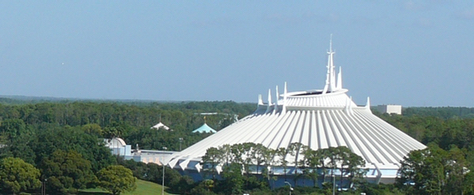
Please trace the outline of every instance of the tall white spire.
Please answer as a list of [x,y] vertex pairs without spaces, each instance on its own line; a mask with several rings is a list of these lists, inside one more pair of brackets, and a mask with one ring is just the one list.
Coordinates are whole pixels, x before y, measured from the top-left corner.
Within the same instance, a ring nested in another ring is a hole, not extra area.
[[371,112],[370,106],[371,108],[370,101],[370,97],[367,97],[367,102],[365,107],[366,109],[367,110]]
[[335,53],[332,48],[332,35],[331,33],[330,40],[330,47],[328,53],[327,75],[325,86],[323,90],[323,94],[326,94],[327,92],[331,92],[335,90],[336,90],[336,78],[334,68],[334,55]]
[[283,97],[282,112],[280,113],[285,113],[286,111],[287,95],[287,82],[285,82],[284,85],[284,93]]
[[268,93],[268,97],[267,95],[268,99],[267,110],[266,109],[267,114],[270,110],[272,105],[271,91],[269,88]]
[[340,65],[339,68],[337,79],[337,87],[336,85],[337,90],[343,89],[342,88],[342,69]]
[[274,109],[273,111],[274,113],[278,111],[278,107],[279,93],[278,86],[276,86],[276,95]]

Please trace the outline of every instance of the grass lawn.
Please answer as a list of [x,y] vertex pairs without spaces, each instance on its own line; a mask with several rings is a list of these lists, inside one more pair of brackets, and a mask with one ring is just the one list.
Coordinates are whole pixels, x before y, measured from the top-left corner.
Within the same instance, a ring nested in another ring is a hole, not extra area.
[[[161,194],[162,186],[155,183],[141,180],[137,180],[137,187],[135,191],[122,193],[121,195],[138,195],[157,194]],[[107,192],[102,190],[97,188],[98,189],[92,189],[80,190],[79,194],[84,195],[105,195],[110,194]],[[166,193],[164,194],[170,194],[168,193],[164,192]]]

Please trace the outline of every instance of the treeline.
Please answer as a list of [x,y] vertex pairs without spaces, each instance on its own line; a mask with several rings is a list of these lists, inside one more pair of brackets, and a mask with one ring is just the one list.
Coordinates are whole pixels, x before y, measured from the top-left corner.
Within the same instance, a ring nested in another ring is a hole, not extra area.
[[406,116],[431,116],[445,119],[458,118],[474,118],[474,108],[462,107],[410,107],[403,109],[403,115]]
[[[403,107],[402,112],[403,116],[412,117],[410,116],[428,117],[428,116],[440,118],[444,119],[459,118],[474,118],[474,108],[470,107]],[[377,106],[373,107],[372,108],[372,112],[380,114],[377,110]]]
[[[272,186],[272,182],[275,178],[276,169],[282,169],[283,175],[286,181],[288,169],[293,167],[292,172],[295,187],[298,187],[298,181],[309,179],[313,181],[312,186],[319,188],[320,180],[326,189],[332,189],[331,179],[327,182],[328,175],[338,177],[338,187],[350,188],[355,182],[360,183],[365,171],[358,167],[365,165],[365,161],[359,156],[346,147],[331,147],[326,149],[314,150],[300,143],[295,142],[290,144],[287,148],[280,148],[276,150],[266,147],[260,144],[250,143],[246,143],[214,147],[207,149],[206,153],[202,158],[204,168],[203,172],[208,174],[209,182],[214,183],[211,190],[215,193],[234,194],[239,194],[249,191],[255,190],[256,188],[269,190],[269,186]],[[223,179],[217,179],[217,169],[218,165],[224,171],[220,174]],[[343,184],[343,177],[347,177],[346,182]],[[336,176],[335,169],[339,172]],[[323,171],[320,175],[318,170]]]
[[474,118],[456,118],[444,119],[439,117],[429,116],[405,116],[384,114],[379,116],[384,120],[421,142],[426,145],[431,143],[436,145],[445,150],[449,150],[453,145],[466,151],[470,156],[474,155],[473,151],[474,147]]
[[[69,126],[72,127],[80,127],[85,126],[90,133],[94,133],[100,137],[112,137],[117,136],[125,139],[127,143],[135,146],[137,143],[141,148],[148,149],[162,149],[164,146],[171,150],[179,150],[179,144],[178,140],[182,139],[181,147],[183,148],[192,144],[209,135],[203,134],[192,134],[191,131],[199,127],[205,122],[214,129],[219,130],[234,122],[235,116],[242,117],[254,112],[256,106],[253,104],[241,104],[229,101],[221,102],[189,102],[173,103],[131,102],[127,103],[123,102],[115,103],[117,102],[67,102],[45,102],[34,104],[0,104],[0,122],[10,120],[17,119],[22,121],[30,128],[38,129],[44,124],[54,124],[61,127]],[[173,130],[166,132],[159,130],[150,129],[150,127],[161,122]],[[217,114],[204,117],[201,113],[217,113]]]
[[132,103],[101,102],[97,103],[93,102],[48,102],[33,104],[17,104],[13,105],[5,104],[0,104],[0,120],[11,119],[22,119],[26,124],[55,123],[61,125],[78,126],[93,123],[98,124],[102,127],[106,127],[114,123],[124,123],[136,127],[150,127],[156,124],[160,121],[176,130],[194,129],[203,122],[203,116],[199,113],[219,113],[216,115],[208,117],[208,123],[214,128],[218,130],[224,127],[223,120],[227,119],[236,115],[240,117],[246,116],[254,111],[256,107],[254,104],[240,104],[229,101],[226,102],[193,102],[171,103]]

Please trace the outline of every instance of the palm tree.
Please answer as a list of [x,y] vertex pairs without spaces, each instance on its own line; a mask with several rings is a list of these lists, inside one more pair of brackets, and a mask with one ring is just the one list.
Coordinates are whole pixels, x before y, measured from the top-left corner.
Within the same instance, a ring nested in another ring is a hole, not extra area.
[[277,153],[279,157],[279,162],[282,167],[283,167],[284,171],[284,176],[285,182],[287,179],[287,168],[288,164],[287,157],[288,152],[287,148],[282,148],[284,147],[277,149]]
[[265,149],[263,152],[263,164],[264,162],[266,172],[263,173],[267,178],[268,185],[270,185],[270,180],[272,179],[273,173],[273,166],[275,163],[275,159],[276,161],[275,155],[277,154],[278,150],[276,150],[269,148],[264,147]]
[[251,156],[253,156],[255,161],[256,161],[257,169],[256,171],[258,175],[260,171],[260,165],[262,165],[264,163],[265,159],[265,153],[266,153],[268,149],[261,144],[256,144],[253,151],[255,153]]
[[320,158],[321,153],[319,149],[319,151],[315,151],[309,148],[308,149],[304,151],[305,158],[302,160],[305,166],[307,165],[311,170],[308,174],[312,179],[313,181],[313,185],[315,188],[318,182],[318,167],[321,167]]
[[[216,167],[220,162],[221,157],[222,159],[222,151],[219,150],[219,149],[212,147],[206,150],[206,154],[202,157],[203,162],[205,166],[204,170],[211,173],[212,177],[212,179],[216,179]],[[212,167],[207,167],[206,164],[210,164],[211,166]]]
[[288,148],[290,152],[288,153],[294,156],[294,162],[293,160],[294,166],[294,183],[296,187],[297,185],[297,181],[300,177],[300,175],[298,175],[298,171],[299,160],[298,160],[302,155],[304,159],[304,156],[303,149],[305,146],[299,142],[293,142],[295,143],[291,143]]

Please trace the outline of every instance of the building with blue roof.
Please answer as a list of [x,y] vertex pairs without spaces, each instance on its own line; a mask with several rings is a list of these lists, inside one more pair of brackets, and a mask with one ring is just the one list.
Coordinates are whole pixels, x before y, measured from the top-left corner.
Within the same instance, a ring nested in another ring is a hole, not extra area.
[[215,130],[209,126],[208,127],[207,123],[204,123],[202,126],[192,131],[192,133],[216,133],[216,130]]

